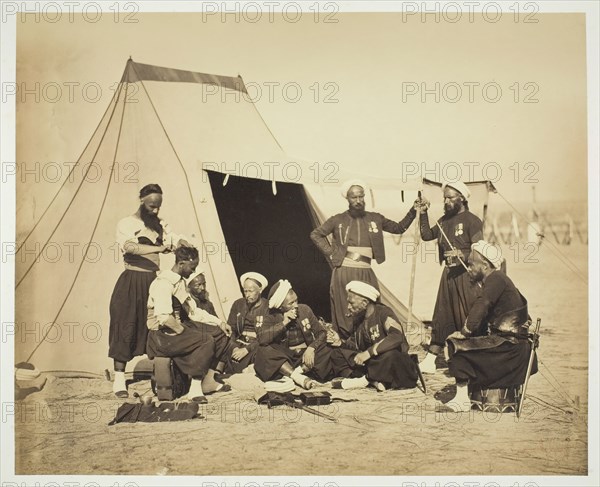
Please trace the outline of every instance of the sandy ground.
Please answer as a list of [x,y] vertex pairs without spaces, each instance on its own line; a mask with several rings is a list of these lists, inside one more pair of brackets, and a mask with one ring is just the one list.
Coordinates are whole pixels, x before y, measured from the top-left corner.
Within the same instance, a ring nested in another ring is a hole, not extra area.
[[[257,405],[252,398],[259,379],[246,374],[229,378],[233,391],[209,396],[209,404],[201,409],[203,418],[174,423],[146,424],[142,423],[107,426],[119,404],[111,394],[111,383],[102,379],[50,379],[43,390],[16,402],[16,474],[250,475],[583,475],[587,474],[588,344],[587,283],[560,262],[557,251],[544,245],[536,255],[538,262],[509,261],[509,274],[529,300],[531,316],[543,318],[539,372],[531,381],[522,417],[518,420],[514,414],[444,412],[438,400],[448,400],[453,392],[447,369],[441,369],[433,376],[426,376],[429,391],[425,395],[419,389],[379,393],[372,389],[356,391],[331,391],[335,397],[359,399],[320,408],[337,419],[337,423],[283,406],[272,409]],[[434,302],[438,276],[435,265],[419,270],[417,308],[424,309]],[[587,246],[560,247],[559,251],[587,275]],[[151,394],[148,379],[130,385],[130,393]],[[409,263],[401,269],[403,277],[410,274]],[[417,345],[414,350],[422,356],[423,352]]]

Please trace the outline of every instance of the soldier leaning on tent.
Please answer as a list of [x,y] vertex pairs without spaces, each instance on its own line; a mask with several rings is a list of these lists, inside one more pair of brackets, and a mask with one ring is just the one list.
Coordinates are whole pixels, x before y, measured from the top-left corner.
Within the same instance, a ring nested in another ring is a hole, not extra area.
[[[330,260],[334,268],[331,277],[330,293],[332,320],[342,338],[348,338],[353,332],[352,319],[347,315],[346,286],[352,280],[366,282],[379,290],[378,280],[370,265],[373,258],[379,265],[385,261],[385,253],[383,233],[402,234],[407,230],[415,218],[417,202],[400,222],[393,221],[378,213],[365,211],[365,194],[368,188],[366,184],[359,180],[352,180],[344,183],[341,190],[342,196],[348,201],[349,207],[347,211],[333,216],[320,226],[311,232],[310,237],[319,250]],[[332,236],[332,245],[327,240],[328,236]]]
[[113,391],[118,398],[128,397],[125,376],[126,365],[132,358],[145,354],[148,331],[146,324],[147,316],[147,304],[150,286],[159,268],[159,254],[167,252],[179,246],[191,246],[184,238],[171,232],[166,222],[158,217],[162,202],[162,188],[157,184],[150,184],[143,187],[139,193],[140,205],[136,213],[118,221],[116,239],[122,249],[125,269],[115,285],[110,302],[109,356],[114,362],[115,379],[113,385]]

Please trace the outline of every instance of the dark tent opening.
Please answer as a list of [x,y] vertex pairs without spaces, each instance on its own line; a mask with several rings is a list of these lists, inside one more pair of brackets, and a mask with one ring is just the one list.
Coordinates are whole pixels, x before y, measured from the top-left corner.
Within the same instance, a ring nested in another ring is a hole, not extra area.
[[270,181],[242,177],[230,176],[227,185],[223,186],[224,174],[206,170],[208,176],[228,252],[232,260],[238,278],[245,272],[253,271],[262,273],[269,281],[269,287],[279,279],[288,279],[299,296],[299,301],[309,305],[317,315],[330,321],[329,284],[332,270],[324,257],[313,244],[308,234],[316,227],[316,221],[309,205],[303,186],[299,184],[277,182],[277,195],[273,195]]

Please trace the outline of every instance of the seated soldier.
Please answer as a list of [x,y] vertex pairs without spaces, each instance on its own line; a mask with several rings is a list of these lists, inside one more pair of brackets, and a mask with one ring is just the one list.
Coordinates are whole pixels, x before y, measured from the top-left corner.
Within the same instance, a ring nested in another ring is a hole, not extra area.
[[262,275],[255,272],[247,272],[240,277],[240,283],[242,287],[244,296],[233,303],[228,318],[228,323],[232,330],[232,345],[227,361],[227,372],[234,373],[239,373],[255,362],[255,356],[259,345],[257,339],[257,326],[263,322],[264,318],[268,313],[268,301],[260,295],[267,286],[269,281]]
[[348,310],[353,319],[354,332],[347,340],[341,340],[337,332],[329,330],[327,340],[334,348],[332,352],[332,361],[335,375],[339,377],[333,381],[333,388],[345,388],[366,387],[370,382],[380,391],[399,388],[415,388],[418,376],[416,366],[408,354],[409,347],[402,326],[392,310],[378,301],[380,293],[373,286],[361,281],[352,281],[346,285]]
[[206,280],[202,271],[196,271],[186,279],[188,295],[181,312],[186,314],[180,316],[182,320],[188,319],[196,323],[196,327],[211,335],[214,340],[219,361],[213,368],[220,375],[225,371],[227,359],[230,355],[233,344],[229,337],[231,336],[232,330],[228,323],[224,322],[218,317],[214,306],[208,299],[208,293],[206,290]]
[[264,382],[288,376],[299,386],[308,389],[316,385],[305,373],[321,381],[329,380],[331,373],[330,348],[326,344],[327,332],[308,305],[298,303],[298,297],[287,280],[279,280],[269,291],[269,312],[262,324],[257,323],[257,331],[259,346],[255,362],[255,374]]
[[212,315],[217,317],[217,314],[213,304],[209,298],[209,294],[206,287],[206,279],[203,270],[196,270],[187,280],[187,288],[190,295],[194,300],[198,308],[203,310]]
[[188,397],[198,403],[207,403],[204,393],[229,390],[229,387],[215,381],[211,366],[215,366],[226,349],[228,340],[221,327],[227,330],[226,326],[216,317],[196,308],[195,303],[188,294],[184,280],[193,273],[199,261],[197,248],[181,247],[175,250],[175,263],[171,270],[160,271],[151,285],[149,292],[147,325],[149,329],[147,345],[147,354],[150,359],[157,357],[170,357],[184,374],[188,374],[192,379]]
[[[527,309],[527,302],[507,275],[499,270],[503,260],[500,248],[481,240],[473,245],[468,261],[469,272],[473,280],[482,283],[482,292],[473,305],[462,329],[449,336],[447,342],[450,374],[456,379],[457,392],[455,397],[446,405],[456,412],[471,410],[471,405],[468,388],[469,384],[486,389],[496,389],[517,387],[524,383],[532,344],[527,340],[530,321]],[[482,328],[489,328],[489,336],[473,336]],[[537,372],[537,363],[532,370]]]

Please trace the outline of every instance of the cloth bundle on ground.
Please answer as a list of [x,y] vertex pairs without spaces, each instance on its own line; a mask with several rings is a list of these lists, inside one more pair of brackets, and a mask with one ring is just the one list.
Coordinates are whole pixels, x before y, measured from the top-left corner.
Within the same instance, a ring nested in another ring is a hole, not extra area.
[[181,421],[196,418],[201,418],[202,416],[198,414],[199,404],[191,402],[172,403],[174,402],[163,402],[158,405],[150,404],[141,404],[125,403],[120,406],[117,411],[115,417],[108,425],[113,425],[119,423],[152,422],[162,422]]

